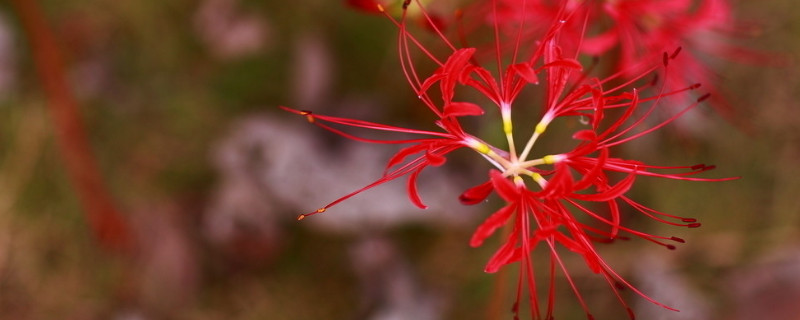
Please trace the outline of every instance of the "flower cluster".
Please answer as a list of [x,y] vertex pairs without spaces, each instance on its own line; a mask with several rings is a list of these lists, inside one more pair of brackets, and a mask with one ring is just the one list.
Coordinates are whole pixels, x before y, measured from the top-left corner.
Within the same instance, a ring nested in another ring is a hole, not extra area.
[[[325,115],[283,107],[287,111],[303,116],[311,123],[342,136],[362,142],[406,145],[389,160],[384,174],[372,183],[299,218],[321,213],[340,202],[385,182],[407,176],[408,199],[420,208],[426,208],[417,190],[418,176],[424,169],[443,165],[451,152],[463,148],[471,149],[491,165],[486,182],[468,189],[459,197],[463,204],[470,205],[481,203],[493,192],[506,204],[486,218],[473,234],[470,245],[477,248],[498,230],[507,227],[504,242],[487,263],[484,271],[495,272],[508,264],[519,263],[519,280],[514,313],[518,315],[521,300],[527,293],[531,316],[536,319],[552,319],[554,311],[555,273],[560,270],[590,319],[589,309],[561,257],[563,251],[580,255],[591,271],[603,277],[633,319],[633,314],[620,293],[619,288],[627,288],[655,304],[675,310],[650,298],[621,277],[598,253],[596,243],[638,237],[670,249],[685,241],[677,237],[655,235],[629,228],[622,223],[622,212],[637,212],[656,221],[680,227],[694,228],[701,226],[695,219],[676,216],[652,209],[626,196],[639,176],[695,181],[720,181],[732,178],[710,179],[695,176],[714,167],[700,164],[689,166],[658,166],[618,157],[616,147],[648,134],[670,123],[708,98],[708,94],[696,95],[665,118],[652,122],[651,115],[670,103],[687,99],[665,99],[690,96],[701,85],[670,81],[648,81],[657,73],[667,77],[674,72],[683,72],[681,48],[657,39],[649,39],[645,45],[650,52],[658,51],[659,60],[639,59],[639,48],[626,47],[629,37],[627,14],[618,13],[622,8],[671,3],[674,8],[691,1],[583,1],[503,0],[483,1],[465,8],[477,11],[457,14],[485,15],[493,41],[487,45],[455,45],[418,0],[399,2],[400,16],[388,13],[388,9],[376,3],[375,10],[382,13],[397,26],[400,63],[409,84],[440,130],[428,131]],[[624,63],[619,70],[604,76],[595,75],[586,68],[582,53],[603,54],[613,46],[620,47]],[[548,128],[559,122],[582,124],[563,145],[562,153],[539,154],[537,142],[549,132]],[[503,145],[492,144],[468,132],[462,124],[464,117],[496,118],[502,125]],[[423,19],[448,51],[443,56],[428,48],[407,22],[407,11],[413,8],[416,19]],[[549,280],[544,293],[536,282],[532,254],[537,247],[548,252]],[[537,86],[543,94],[535,118],[514,116],[516,110],[538,104],[521,100],[523,89]],[[617,20],[611,31],[592,37],[584,35],[592,22],[599,14],[598,9]],[[354,134],[347,128],[359,128],[416,135],[413,139],[381,140]],[[463,99],[465,91],[478,92],[494,105],[495,110]],[[427,58],[439,68],[426,74],[414,66],[417,57]],[[462,25],[458,32],[461,39],[481,31]],[[527,139],[518,142],[518,132],[526,132]],[[651,37],[643,32],[636,36]]]
[[[740,62],[766,64],[768,59],[764,54],[738,46],[733,40],[743,35],[743,24],[735,20],[727,0],[603,0],[599,1],[569,0],[498,0],[484,3],[486,7],[495,7],[494,11],[485,7],[482,11],[503,30],[517,33],[521,25],[535,21],[551,19],[565,8],[580,15],[583,19],[572,19],[563,27],[562,34],[569,34],[569,41],[563,41],[561,45],[579,49],[583,54],[610,59],[615,69],[625,72],[628,77],[642,73],[649,63],[657,63],[665,49],[681,47],[685,49],[681,59],[675,61],[674,68],[680,70],[669,75],[664,81],[673,86],[686,86],[696,83],[703,83],[706,92],[712,92],[715,98],[712,105],[720,114],[735,122],[732,106],[717,92],[714,67],[708,62],[722,59]],[[525,27],[525,37],[536,38],[541,36],[542,28]]]

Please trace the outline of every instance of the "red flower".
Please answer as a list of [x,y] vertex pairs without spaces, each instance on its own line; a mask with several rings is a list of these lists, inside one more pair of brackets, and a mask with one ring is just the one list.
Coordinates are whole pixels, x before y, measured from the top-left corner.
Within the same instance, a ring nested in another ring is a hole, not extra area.
[[[399,20],[385,14],[399,28],[398,49],[404,74],[415,93],[434,116],[434,121],[443,131],[418,130],[338,117],[325,116],[283,107],[322,128],[351,139],[371,143],[408,144],[390,159],[384,175],[372,183],[299,218],[323,212],[336,204],[373,187],[408,175],[408,197],[418,207],[425,208],[416,188],[417,177],[426,167],[443,165],[449,152],[465,147],[472,149],[493,166],[488,181],[464,192],[459,199],[466,204],[478,204],[494,192],[507,204],[491,215],[476,230],[470,242],[471,246],[479,246],[498,229],[510,223],[511,231],[504,243],[488,261],[485,270],[491,273],[510,263],[521,262],[517,301],[513,311],[518,312],[523,288],[527,288],[533,317],[551,319],[554,311],[555,272],[561,270],[583,308],[591,315],[561,256],[564,250],[580,255],[591,270],[604,278],[620,301],[633,316],[617,289],[621,284],[655,304],[674,310],[648,297],[623,279],[596,253],[595,243],[636,236],[673,250],[681,238],[655,235],[631,229],[622,223],[622,206],[658,221],[676,226],[692,228],[701,226],[695,219],[670,215],[647,207],[624,195],[632,188],[637,177],[644,176],[693,181],[716,181],[729,180],[698,178],[694,176],[714,168],[706,165],[663,167],[614,157],[614,147],[638,138],[670,123],[709,97],[705,95],[654,126],[645,120],[664,105],[664,98],[681,95],[698,88],[696,84],[673,87],[668,83],[633,86],[643,78],[659,70],[667,74],[676,69],[673,62],[679,51],[662,54],[658,63],[634,67],[639,73],[618,72],[604,78],[595,78],[586,73],[578,59],[578,48],[571,45],[582,41],[582,33],[571,32],[567,26],[584,18],[574,13],[583,9],[575,2],[569,1],[556,12],[548,26],[533,26],[534,21],[520,22],[518,35],[509,37],[500,34],[499,19],[494,20],[495,45],[492,49],[496,64],[496,72],[483,67],[479,61],[488,55],[479,48],[456,48],[439,29],[433,30],[451,51],[446,59],[440,59],[408,30],[405,11],[420,2],[406,0]],[[508,148],[494,146],[464,131],[458,120],[465,116],[483,116],[485,110],[477,104],[460,100],[464,88],[484,94],[497,108]],[[540,118],[523,122],[532,132],[523,149],[518,151],[515,144],[512,115],[514,108],[530,106],[516,101],[524,88],[531,85],[545,85]],[[565,144],[564,152],[531,159],[537,142],[554,122],[571,117],[583,119],[587,126],[571,135],[578,143]],[[534,273],[532,253],[540,243],[549,254],[550,273],[545,305],[542,305]],[[380,140],[353,135],[345,127],[353,127],[420,135],[418,139]],[[423,76],[414,66],[413,56],[416,51],[440,66],[429,75]],[[542,31],[542,36],[531,49],[523,36],[528,25]],[[432,20],[425,8],[417,7],[422,18]],[[599,205],[609,208],[603,215],[592,210]],[[614,178],[621,173],[626,177]]]
[[484,9],[492,22],[500,24],[500,28],[510,35],[524,30],[526,39],[539,39],[547,29],[526,26],[542,20],[548,21],[564,12],[573,17],[566,22],[562,33],[569,36],[562,46],[569,49],[575,49],[592,56],[602,56],[614,50],[620,50],[616,58],[612,58],[616,69],[631,77],[644,73],[646,66],[658,62],[663,52],[681,47],[685,49],[681,58],[673,62],[680,73],[672,73],[664,78],[671,87],[684,87],[696,83],[703,83],[707,91],[714,93],[713,106],[724,116],[729,118],[733,116],[730,104],[717,93],[715,71],[720,58],[731,61],[767,64],[769,60],[765,55],[734,44],[731,40],[742,36],[741,28],[734,18],[727,0],[640,0],[590,1],[568,0],[559,1],[543,0],[497,0],[484,2],[496,7],[495,12]]
[[[666,308],[674,310],[649,298],[623,279],[596,253],[593,242],[607,242],[627,237],[619,233],[626,233],[674,249],[673,243],[683,243],[681,238],[652,235],[625,227],[621,221],[621,207],[626,205],[638,212],[657,221],[677,226],[693,228],[701,226],[695,219],[675,216],[654,210],[636,202],[624,195],[632,186],[637,176],[649,176],[692,181],[720,181],[729,179],[705,179],[692,176],[714,168],[706,165],[672,167],[651,166],[637,161],[609,157],[612,147],[636,139],[669,123],[707,97],[707,95],[663,122],[649,128],[640,128],[644,121],[658,106],[661,98],[697,88],[695,85],[670,92],[662,91],[651,97],[641,99],[637,89],[620,93],[620,86],[604,92],[602,84],[611,80],[590,79],[577,83],[569,81],[580,73],[580,67],[563,58],[554,38],[543,42],[543,63],[550,66],[547,70],[547,92],[544,115],[534,128],[534,134],[520,156],[501,172],[492,171],[488,182],[468,190],[460,198],[466,204],[477,204],[495,190],[508,204],[489,217],[474,233],[471,245],[478,246],[492,233],[506,223],[511,223],[513,228],[505,243],[490,260],[486,267],[486,272],[494,272],[504,265],[514,262],[521,262],[520,285],[527,285],[534,315],[548,319],[552,316],[552,305],[541,311],[529,255],[539,242],[545,242],[550,253],[551,270],[561,269],[584,309],[585,303],[562,262],[557,248],[561,246],[582,256],[591,270],[602,275],[618,298],[617,287],[622,284],[650,301]],[[533,160],[525,160],[540,135],[544,133],[552,121],[571,116],[588,118],[587,124],[590,128],[578,131],[572,136],[580,142],[570,151]],[[607,216],[593,212],[585,202],[604,203],[608,210]],[[602,228],[582,222],[571,212],[579,212],[607,227]],[[605,116],[607,109],[624,109],[615,120]],[[539,185],[539,191],[532,191],[523,179],[526,175]],[[626,173],[626,178],[613,183],[608,174],[617,172]],[[646,103],[651,103],[639,119],[632,119],[636,110]],[[550,284],[546,301],[552,301],[554,287]],[[538,169],[543,165],[553,165],[552,170]],[[663,65],[668,65],[671,58],[667,55]],[[513,177],[513,184],[506,177]]]

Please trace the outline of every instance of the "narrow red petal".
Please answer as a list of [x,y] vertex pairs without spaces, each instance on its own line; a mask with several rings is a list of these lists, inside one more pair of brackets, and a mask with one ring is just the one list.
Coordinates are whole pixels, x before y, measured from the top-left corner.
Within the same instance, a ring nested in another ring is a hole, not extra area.
[[476,50],[475,48],[464,48],[456,51],[450,56],[441,69],[443,76],[440,83],[442,98],[443,102],[450,102],[453,98],[456,83],[463,79],[465,77],[464,72],[468,72],[470,61]]
[[479,106],[477,104],[465,102],[453,102],[446,105],[443,110],[443,116],[446,117],[471,116],[476,116],[484,114],[484,110]]
[[544,198],[561,198],[573,192],[573,180],[572,175],[568,166],[562,162],[555,164],[556,168],[555,173],[548,182],[546,187],[542,192]]
[[484,271],[488,273],[496,273],[501,267],[520,259],[522,253],[520,249],[516,247],[516,241],[519,236],[519,232],[515,230],[509,237],[507,242],[493,255],[487,263]]
[[588,141],[594,140],[598,137],[597,136],[594,130],[585,129],[587,130],[582,130],[575,132],[572,136],[573,139],[579,140],[583,140]]
[[428,163],[433,166],[439,166],[443,165],[446,161],[446,157],[442,155],[431,152],[431,150],[427,150],[425,154],[425,157]]
[[578,69],[578,70],[582,69],[582,65],[577,60],[573,59],[559,59],[548,63],[541,67],[543,68],[558,67],[569,68]]
[[602,148],[598,156],[594,165],[587,169],[586,170],[586,166],[581,166],[581,168],[575,170],[580,170],[583,176],[573,187],[574,190],[581,190],[586,188],[593,184],[600,175],[603,174],[603,169],[609,152],[607,148]]
[[603,94],[600,90],[594,89],[592,91],[592,101],[594,105],[595,112],[592,118],[592,128],[596,131],[599,127],[600,123],[604,117],[604,113],[605,103],[603,98]]
[[427,207],[422,201],[418,192],[417,186],[416,182],[418,177],[422,170],[422,167],[409,175],[407,186],[407,190],[409,198],[414,205],[422,209],[427,209]]
[[518,64],[514,64],[509,67],[513,73],[519,76],[529,83],[538,84],[539,82],[537,75],[535,71],[530,64],[526,63],[522,63]]
[[471,188],[467,190],[459,196],[460,202],[465,205],[472,205],[477,204],[485,200],[494,189],[491,181],[487,181],[487,182]]
[[514,202],[518,200],[519,192],[516,187],[497,170],[490,170],[490,176],[491,180],[494,190],[505,200],[509,202]]
[[478,247],[482,245],[485,239],[492,235],[496,230],[505,224],[512,215],[516,209],[516,205],[507,205],[491,215],[479,226],[473,234],[470,241],[470,246],[474,247]]
[[404,161],[407,156],[418,153],[428,148],[427,144],[420,144],[404,148],[400,150],[394,155],[389,160],[385,169],[386,172],[394,166]]
[[444,77],[443,73],[442,75],[443,69],[440,68],[434,72],[434,74],[424,80],[420,87],[419,91],[421,92],[425,92],[438,81],[439,81],[444,78]]
[[630,189],[636,177],[635,171],[630,173],[627,177],[615,185],[607,189],[597,193],[593,194],[573,194],[571,197],[578,200],[589,201],[608,201],[620,197]]
[[584,39],[582,43],[581,50],[587,54],[592,55],[599,55],[604,53],[610,50],[615,45],[618,43],[618,31],[615,29],[613,29],[601,34],[594,37]]

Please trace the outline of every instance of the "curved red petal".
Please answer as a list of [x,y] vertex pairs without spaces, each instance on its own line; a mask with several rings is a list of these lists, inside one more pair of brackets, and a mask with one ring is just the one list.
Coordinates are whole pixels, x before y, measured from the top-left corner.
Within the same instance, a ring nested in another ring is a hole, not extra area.
[[595,140],[597,136],[594,130],[586,129],[585,130],[581,130],[574,133],[572,136],[573,139],[580,140],[588,141]]
[[473,116],[476,116],[484,114],[484,110],[479,106],[477,104],[465,102],[453,102],[446,105],[443,110],[443,117]]
[[501,197],[505,200],[510,202],[514,202],[518,200],[519,192],[516,187],[497,170],[491,170],[490,175],[491,181],[494,189],[498,194]]
[[496,230],[505,224],[512,215],[516,209],[517,205],[507,205],[491,215],[479,226],[473,234],[470,241],[470,246],[474,247],[478,247],[482,245],[485,239],[492,235]]
[[443,102],[450,102],[454,94],[455,86],[458,81],[464,78],[464,74],[465,70],[469,70],[467,67],[476,50],[475,48],[464,48],[455,51],[447,60],[440,70],[443,76],[440,83],[442,98]]
[[440,68],[434,72],[434,74],[424,80],[420,87],[419,91],[421,92],[425,92],[438,81],[446,77],[442,74],[443,70],[443,69]]
[[415,145],[401,149],[390,158],[385,168],[385,173],[391,168],[396,165],[404,161],[405,158],[410,155],[415,154],[427,149],[429,147],[425,144],[419,144]]
[[582,65],[577,61],[578,60],[565,58],[566,59],[560,59],[552,61],[541,67],[543,68],[556,67],[571,68],[580,70],[582,69]]
[[581,190],[586,188],[596,181],[596,178],[604,172],[602,170],[606,162],[609,153],[608,148],[602,148],[593,166],[592,166],[587,170],[584,168],[583,178],[573,185],[573,190]]
[[573,192],[573,179],[568,165],[563,162],[560,162],[555,165],[556,167],[555,173],[542,191],[544,198],[561,198]]
[[594,194],[573,194],[571,197],[578,200],[589,201],[608,201],[620,197],[630,189],[635,179],[636,176],[635,171],[630,173],[627,177],[615,185],[611,187]]
[[425,157],[428,163],[433,166],[439,166],[443,165],[446,161],[446,157],[442,155],[431,152],[431,150],[427,150],[425,153]]
[[494,189],[491,181],[487,181],[487,182],[471,188],[467,190],[459,196],[459,199],[462,204],[468,205],[472,205],[480,203],[488,197]]
[[585,53],[591,55],[599,55],[604,53],[610,50],[615,45],[618,43],[618,30],[613,29],[606,32],[593,37],[585,38],[582,43],[581,50]]
[[509,67],[512,72],[517,75],[524,79],[527,83],[537,84],[539,83],[537,75],[535,71],[530,64],[526,63],[521,63],[519,64],[514,64]]
[[488,273],[495,273],[503,266],[518,260],[520,259],[522,253],[520,249],[516,247],[516,240],[519,236],[519,232],[515,229],[509,236],[507,242],[497,250],[487,263],[485,267],[484,271]]
[[427,209],[427,207],[422,201],[418,191],[416,182],[419,175],[424,167],[415,171],[409,175],[407,186],[407,190],[410,201],[416,206],[422,209]]
[[592,127],[595,131],[599,128],[600,124],[604,117],[604,112],[605,104],[602,91],[593,88],[592,93],[592,100],[594,107],[594,114],[592,117]]

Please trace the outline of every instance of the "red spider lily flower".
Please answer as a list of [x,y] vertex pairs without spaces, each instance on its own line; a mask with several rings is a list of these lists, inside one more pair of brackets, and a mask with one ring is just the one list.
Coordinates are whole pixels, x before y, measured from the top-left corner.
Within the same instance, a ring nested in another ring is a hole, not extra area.
[[[637,73],[634,66],[643,60],[656,61],[660,58],[660,53],[680,46],[686,49],[682,59],[675,61],[675,68],[682,71],[665,77],[668,84],[678,87],[700,82],[716,97],[721,97],[717,92],[712,64],[707,61],[710,57],[727,59],[733,61],[752,61],[757,55],[727,43],[734,31],[732,27],[737,23],[732,18],[730,8],[726,0],[676,1],[652,0],[628,0],[624,1],[607,2],[603,6],[603,11],[613,24],[611,28],[595,38],[584,43],[583,50],[590,54],[601,54],[616,46],[620,47],[619,70],[630,70]],[[716,103],[712,104],[717,110],[730,119],[733,115],[729,105],[721,99],[717,99]],[[692,10],[696,1],[697,9]]]
[[[495,46],[488,51],[495,56],[494,70],[484,67],[479,61],[488,55],[475,47],[457,48],[438,28],[433,31],[450,51],[445,59],[439,58],[409,31],[406,12],[412,6],[424,20],[434,20],[419,1],[405,0],[399,19],[388,13],[382,5],[376,7],[399,28],[398,51],[404,74],[415,94],[434,116],[434,122],[443,131],[425,131],[345,118],[319,115],[284,107],[288,111],[305,117],[310,123],[347,138],[368,143],[407,144],[389,160],[384,175],[373,182],[310,213],[300,215],[298,219],[324,212],[338,203],[383,183],[408,176],[408,198],[420,208],[425,208],[416,187],[418,175],[427,167],[443,165],[451,152],[464,147],[472,149],[493,166],[488,181],[464,192],[459,198],[465,204],[478,204],[494,192],[507,204],[486,219],[474,233],[469,245],[479,246],[500,227],[510,225],[512,231],[486,265],[486,272],[494,272],[511,263],[519,262],[521,267],[514,313],[518,315],[523,291],[527,288],[532,318],[551,319],[554,312],[555,273],[560,270],[589,318],[593,317],[560,255],[565,251],[580,255],[591,270],[604,278],[629,314],[634,317],[618,290],[619,286],[628,288],[648,300],[667,309],[676,310],[652,299],[623,279],[596,252],[595,243],[638,237],[671,249],[684,241],[680,238],[655,235],[629,228],[622,223],[622,208],[626,207],[657,221],[680,227],[695,228],[701,226],[696,220],[667,214],[641,204],[626,196],[638,177],[654,177],[692,181],[724,181],[732,178],[713,179],[695,177],[714,166],[656,166],[614,156],[614,148],[664,127],[708,98],[706,94],[660,122],[653,124],[646,120],[665,105],[665,98],[684,95],[698,88],[697,84],[675,86],[671,83],[635,85],[648,75],[659,72],[669,75],[678,60],[680,48],[671,53],[662,52],[659,62],[629,68],[640,72],[632,76],[628,70],[600,78],[589,76],[578,59],[578,50],[583,32],[573,33],[566,27],[584,18],[574,13],[584,9],[571,1],[564,2],[547,27],[531,26],[544,31],[538,41],[530,43],[522,36],[533,21],[522,20],[517,24],[518,32],[510,37],[501,34],[499,19],[494,20]],[[497,107],[507,145],[502,149],[464,131],[458,119],[465,116],[484,117],[484,109],[477,104],[460,100],[463,89],[480,92]],[[545,86],[541,117],[524,123],[532,132],[523,148],[518,151],[515,144],[512,114],[515,108],[528,106],[516,101],[525,87],[538,85]],[[538,141],[552,124],[560,120],[578,117],[587,126],[571,135],[576,142],[561,153],[532,158]],[[539,245],[549,252],[550,278],[545,300],[541,298],[532,263],[532,253]],[[419,135],[416,139],[381,140],[353,134],[346,127]],[[439,67],[426,76],[414,67],[415,52],[429,59]],[[603,215],[592,210],[599,205],[609,208]],[[495,13],[500,0],[490,2]]]
[[[599,0],[590,1],[570,0],[557,1],[545,0],[497,0],[496,11],[485,10],[493,23],[500,24],[502,30],[508,33],[519,32],[521,24],[529,25],[531,21],[551,19],[563,11],[569,12],[579,19],[569,19],[562,31],[569,40],[561,44],[567,48],[578,48],[581,52],[593,56],[602,56],[615,50],[620,52],[614,60],[616,70],[623,71],[630,77],[643,73],[642,66],[660,61],[662,52],[680,47],[684,48],[683,58],[673,63],[680,73],[673,73],[665,78],[669,85],[675,87],[689,86],[694,83],[703,83],[707,91],[714,94],[712,106],[729,120],[734,120],[731,105],[718,94],[714,69],[720,58],[730,61],[765,64],[770,63],[767,55],[735,45],[731,40],[740,37],[742,32],[733,16],[727,0]],[[546,29],[526,27],[524,37],[538,39]]]
[[[621,205],[625,205],[646,216],[663,223],[692,228],[701,226],[695,219],[670,215],[647,207],[625,196],[637,176],[647,176],[696,181],[722,181],[731,179],[705,179],[692,176],[714,168],[706,165],[667,167],[647,165],[638,161],[609,157],[611,147],[633,140],[664,126],[706,99],[707,95],[661,123],[648,128],[640,128],[663,98],[696,89],[697,85],[668,92],[662,90],[652,97],[640,98],[637,90],[619,93],[621,86],[603,91],[602,84],[610,81],[614,76],[602,80],[590,79],[583,84],[569,82],[581,68],[563,57],[555,39],[548,39],[543,44],[543,64],[553,64],[547,70],[547,92],[544,116],[534,128],[534,134],[516,161],[502,173],[494,170],[489,181],[466,191],[460,198],[465,205],[479,203],[493,191],[497,192],[508,204],[487,219],[474,233],[471,245],[478,246],[491,234],[514,217],[512,231],[505,243],[490,260],[486,268],[487,272],[495,272],[503,265],[514,262],[521,262],[520,285],[526,283],[531,297],[532,312],[538,320],[543,311],[545,320],[552,316],[553,286],[549,286],[547,310],[540,310],[534,278],[530,264],[530,251],[540,242],[545,242],[550,251],[551,270],[561,269],[585,310],[586,305],[563,264],[556,249],[559,245],[582,256],[591,270],[604,276],[618,298],[617,287],[622,284],[652,302],[672,310],[645,295],[620,277],[596,252],[593,242],[607,242],[620,238],[628,238],[622,232],[674,249],[672,242],[683,243],[681,238],[652,235],[628,228],[621,224]],[[553,120],[570,116],[585,117],[590,128],[578,131],[572,136],[581,142],[568,152],[525,161],[535,142]],[[608,208],[608,217],[593,212],[584,202],[604,203]],[[583,223],[573,215],[574,210],[608,227],[603,229]],[[533,191],[523,182],[522,176],[530,176],[540,187],[541,191]],[[607,109],[625,109],[614,121],[605,115]],[[635,112],[647,102],[651,106],[637,119],[631,119]],[[615,183],[611,183],[610,173],[626,173],[627,177]],[[665,67],[678,56],[665,54],[663,61]],[[540,165],[554,165],[552,170],[536,169]],[[620,302],[630,311],[625,302],[620,298]],[[533,228],[533,235],[524,231]],[[513,177],[514,185],[507,178]]]

